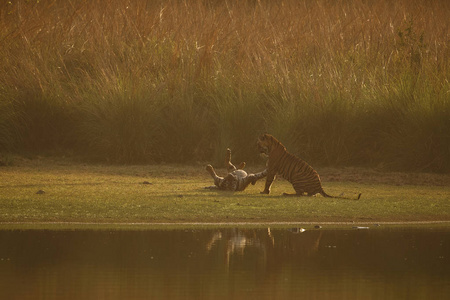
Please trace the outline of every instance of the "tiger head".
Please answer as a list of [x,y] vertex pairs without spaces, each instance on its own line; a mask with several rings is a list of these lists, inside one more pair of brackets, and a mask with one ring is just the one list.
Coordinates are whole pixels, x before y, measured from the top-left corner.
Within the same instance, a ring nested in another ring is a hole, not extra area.
[[259,152],[268,155],[275,149],[280,147],[284,150],[286,149],[285,148],[276,138],[269,134],[264,134],[259,137],[257,141],[257,145]]

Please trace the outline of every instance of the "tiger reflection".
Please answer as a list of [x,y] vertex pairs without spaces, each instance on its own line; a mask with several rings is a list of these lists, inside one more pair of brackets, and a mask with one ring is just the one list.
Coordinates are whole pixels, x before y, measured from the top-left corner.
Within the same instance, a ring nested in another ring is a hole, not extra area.
[[[262,265],[267,267],[276,265],[274,258],[275,252],[284,251],[291,253],[295,253],[299,252],[303,255],[308,256],[315,255],[319,249],[320,241],[322,237],[322,231],[316,232],[310,232],[306,235],[300,230],[281,230],[281,235],[279,234],[280,230],[276,231],[275,235],[270,227],[266,230],[250,229],[234,229],[215,231],[206,245],[207,252],[211,252],[216,250],[225,254],[225,263],[228,270],[233,255],[243,257],[247,249],[252,251],[249,253],[255,254],[255,250]],[[289,257],[288,254],[283,257]],[[298,232],[298,238],[296,233]]]

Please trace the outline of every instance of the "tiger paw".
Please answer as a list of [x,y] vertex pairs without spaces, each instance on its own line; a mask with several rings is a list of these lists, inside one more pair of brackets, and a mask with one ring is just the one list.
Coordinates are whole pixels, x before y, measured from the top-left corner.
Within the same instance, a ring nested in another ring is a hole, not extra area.
[[246,164],[245,162],[241,162],[238,167],[237,169],[241,169],[241,170],[245,168]]

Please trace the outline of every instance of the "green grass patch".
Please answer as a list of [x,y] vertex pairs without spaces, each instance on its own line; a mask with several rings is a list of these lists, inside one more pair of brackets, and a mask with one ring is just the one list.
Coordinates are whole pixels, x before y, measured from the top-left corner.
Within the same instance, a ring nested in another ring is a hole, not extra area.
[[[34,162],[33,165],[1,167],[0,176],[0,222],[75,222],[98,223],[151,223],[166,222],[170,223],[191,222],[334,222],[373,222],[392,221],[396,222],[443,221],[450,221],[450,186],[399,185],[392,185],[384,183],[372,183],[359,177],[363,170],[352,171],[359,182],[349,181],[327,181],[327,176],[322,176],[324,189],[330,194],[335,195],[345,194],[350,197],[361,191],[362,195],[360,200],[331,199],[320,197],[281,197],[282,192],[293,192],[292,186],[284,180],[275,181],[270,195],[258,194],[263,190],[264,180],[242,192],[227,192],[210,190],[203,188],[214,184],[202,165],[194,166],[156,165],[124,166],[83,165],[68,163],[46,163]],[[344,170],[335,170],[336,173],[349,172]],[[46,193],[37,194],[41,190]],[[144,184],[145,180],[151,184]]]

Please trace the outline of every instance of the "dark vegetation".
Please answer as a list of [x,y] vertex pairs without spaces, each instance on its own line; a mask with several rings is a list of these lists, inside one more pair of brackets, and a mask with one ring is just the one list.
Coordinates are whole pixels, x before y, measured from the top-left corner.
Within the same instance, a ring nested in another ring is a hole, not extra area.
[[260,133],[271,132],[291,150],[315,166],[381,166],[387,169],[442,172],[450,172],[450,134],[449,33],[450,3],[446,1],[293,1],[136,1],[116,0],[100,1],[13,0],[0,2],[0,153],[67,154],[114,162],[128,163],[210,161],[220,162],[225,148],[232,147],[236,160],[258,161],[255,140]]

